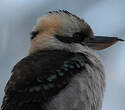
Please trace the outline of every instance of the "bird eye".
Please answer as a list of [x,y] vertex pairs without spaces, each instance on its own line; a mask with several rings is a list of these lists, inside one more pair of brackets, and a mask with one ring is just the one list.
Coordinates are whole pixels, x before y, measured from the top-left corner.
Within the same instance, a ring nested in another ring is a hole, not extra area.
[[91,38],[84,32],[77,32],[73,34],[73,36],[74,42],[78,43],[83,42],[85,42]]
[[74,42],[78,43],[82,41],[83,39],[83,37],[80,32],[77,32],[73,34],[73,36]]
[[39,33],[39,31],[33,31],[29,34],[31,35],[31,40],[35,38]]
[[79,38],[80,37],[80,33],[78,32],[77,32],[73,34],[74,39],[75,38]]

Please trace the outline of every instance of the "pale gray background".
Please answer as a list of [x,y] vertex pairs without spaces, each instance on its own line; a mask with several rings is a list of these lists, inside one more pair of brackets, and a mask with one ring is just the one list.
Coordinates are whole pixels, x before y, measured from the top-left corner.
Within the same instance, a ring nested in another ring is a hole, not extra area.
[[[0,0],[0,103],[1,103],[4,92],[3,91],[5,85],[11,74],[10,73],[11,70],[17,61],[18,61],[22,58],[27,55],[27,53],[29,46],[30,41],[29,38],[29,34],[32,30],[32,26],[35,24],[38,17],[49,11],[61,9],[65,9],[85,19],[91,26],[95,34],[99,35],[120,36],[121,38],[125,39],[125,0]],[[125,108],[125,52],[125,42],[123,43],[118,43],[115,45],[103,51],[99,52],[100,55],[104,62],[104,64],[106,72],[107,88],[105,94],[105,96],[103,106],[103,110],[124,110]]]

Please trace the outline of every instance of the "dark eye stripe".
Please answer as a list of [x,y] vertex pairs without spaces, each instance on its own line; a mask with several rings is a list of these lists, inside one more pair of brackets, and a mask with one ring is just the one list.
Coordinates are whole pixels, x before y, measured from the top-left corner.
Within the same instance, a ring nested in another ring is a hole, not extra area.
[[67,36],[63,36],[55,35],[56,38],[61,41],[65,43],[72,43],[73,41],[73,39],[72,38]]
[[88,40],[89,36],[85,33],[83,32],[77,32],[75,33],[74,33],[72,37],[67,36],[63,36],[55,35],[56,38],[61,41],[65,43],[80,43],[85,41]]
[[35,38],[39,33],[39,31],[33,31],[29,34],[31,35],[31,40]]

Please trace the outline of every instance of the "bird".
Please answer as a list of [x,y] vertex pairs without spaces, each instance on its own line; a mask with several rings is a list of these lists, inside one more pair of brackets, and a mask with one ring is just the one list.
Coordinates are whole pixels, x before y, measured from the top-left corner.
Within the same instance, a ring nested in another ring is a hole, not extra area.
[[29,48],[28,55],[22,59],[13,67],[10,78],[7,83],[5,87],[5,94],[2,103],[1,109],[4,110],[101,110],[104,96],[105,86],[105,71],[101,60],[99,56],[96,52],[98,50],[102,50],[109,47],[119,41],[124,41],[117,37],[99,36],[95,36],[92,29],[88,23],[83,19],[73,14],[66,10],[59,10],[57,11],[52,11],[45,14],[41,16],[38,20],[36,24],[33,28],[31,34],[31,43]]

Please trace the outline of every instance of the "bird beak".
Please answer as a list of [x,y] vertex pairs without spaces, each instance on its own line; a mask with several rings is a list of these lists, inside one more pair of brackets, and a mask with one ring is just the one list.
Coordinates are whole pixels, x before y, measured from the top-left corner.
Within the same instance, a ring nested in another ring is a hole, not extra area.
[[120,41],[124,41],[124,40],[116,37],[112,37],[100,36],[94,36],[94,37],[87,41],[86,44],[87,46],[93,49],[98,50],[102,50],[111,46],[117,42]]

